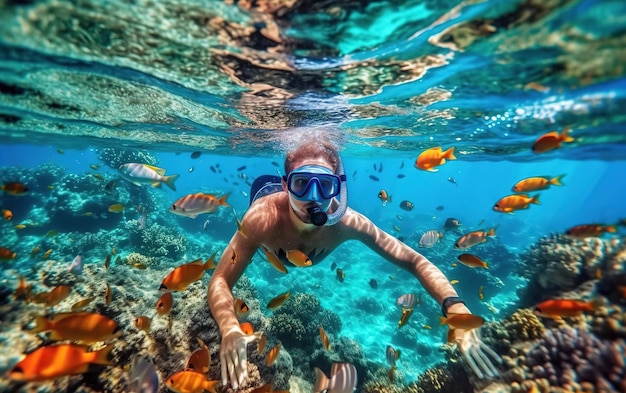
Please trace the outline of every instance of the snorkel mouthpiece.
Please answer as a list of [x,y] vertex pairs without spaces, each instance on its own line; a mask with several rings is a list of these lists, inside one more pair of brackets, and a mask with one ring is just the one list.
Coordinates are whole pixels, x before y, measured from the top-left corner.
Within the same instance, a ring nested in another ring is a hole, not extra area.
[[308,213],[312,224],[316,226],[321,226],[325,225],[328,219],[328,215],[318,206],[314,206],[307,209],[307,213]]

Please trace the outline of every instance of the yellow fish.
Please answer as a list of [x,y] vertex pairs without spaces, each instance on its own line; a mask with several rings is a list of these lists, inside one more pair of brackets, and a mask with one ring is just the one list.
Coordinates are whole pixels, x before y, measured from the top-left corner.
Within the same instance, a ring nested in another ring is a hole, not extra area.
[[123,204],[117,203],[109,206],[108,211],[114,213],[119,213],[125,210],[125,206]]
[[282,305],[290,296],[290,292],[289,291],[275,297],[271,300],[270,301],[267,306],[268,309],[274,309]]

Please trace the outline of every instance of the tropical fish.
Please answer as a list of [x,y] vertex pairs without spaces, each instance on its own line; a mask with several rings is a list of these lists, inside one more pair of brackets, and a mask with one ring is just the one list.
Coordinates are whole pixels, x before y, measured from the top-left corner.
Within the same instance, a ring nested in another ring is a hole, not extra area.
[[89,167],[94,170],[98,170],[101,166],[101,164],[89,164]]
[[531,177],[523,179],[516,183],[512,189],[515,192],[528,192],[542,190],[549,188],[551,185],[558,186],[562,186],[561,179],[566,175],[564,174],[551,178],[547,176],[541,177]]
[[495,236],[495,228],[491,228],[490,230],[486,232],[481,230],[471,232],[460,237],[455,243],[454,249],[467,249],[473,246],[487,241],[487,237],[491,237]]
[[212,194],[196,193],[194,194],[189,194],[179,199],[170,207],[169,211],[174,214],[191,218],[195,218],[200,214],[215,212],[219,206],[229,207],[230,206],[227,202],[227,198],[230,196],[230,192],[218,198]]
[[531,203],[536,204],[540,204],[539,199],[539,195],[535,195],[534,197],[528,197],[527,194],[514,194],[502,198],[494,205],[493,210],[506,213],[511,213],[514,211],[528,208]]
[[7,220],[8,221],[12,220],[13,216],[13,215],[12,211],[7,209],[3,209],[3,218]]
[[89,297],[78,301],[72,305],[70,309],[73,311],[76,311],[81,309],[85,307],[90,304],[94,299],[95,301],[95,297]]
[[64,285],[59,285],[49,292],[46,298],[46,306],[51,307],[55,306],[68,297],[71,291],[71,287]]
[[346,362],[341,363],[332,363],[329,378],[319,368],[315,367],[316,380],[313,391],[315,393],[319,393],[323,392],[330,393],[353,393],[358,382],[358,378],[357,371],[354,365]]
[[109,285],[107,282],[105,292],[105,305],[109,306],[112,300],[112,293]]
[[459,283],[459,280],[458,279],[454,279],[450,281],[451,286],[452,285],[455,285]]
[[200,259],[189,263],[184,264],[176,268],[166,276],[159,288],[160,290],[165,292],[186,290],[190,284],[201,279],[205,271],[216,267],[215,262],[215,253],[203,264]]
[[382,201],[382,205],[385,206],[386,206],[387,202],[392,202],[392,198],[391,195],[388,195],[387,191],[383,189],[378,193],[378,198]]
[[0,247],[0,260],[8,261],[11,260],[15,259],[17,253],[5,247]]
[[83,260],[81,256],[77,255],[69,266],[69,267],[68,271],[74,275],[78,275],[82,274],[83,270]]
[[482,317],[472,314],[462,314],[448,313],[448,317],[440,316],[440,325],[447,324],[450,328],[457,329],[469,330],[477,328],[483,325],[484,321]]
[[48,259],[51,255],[53,251],[52,249],[49,249],[43,254],[42,259]]
[[452,218],[447,218],[444,224],[444,229],[447,230],[454,230],[461,226],[462,225],[460,221],[458,219]]
[[168,187],[174,191],[176,191],[175,182],[179,175],[173,175],[165,176],[165,169],[145,164],[137,163],[127,163],[120,166],[118,170],[123,178],[138,186],[145,184],[148,184],[159,189],[164,182]]
[[569,236],[577,238],[598,237],[602,236],[604,232],[616,233],[617,229],[616,225],[589,224],[584,224],[575,226],[567,230],[566,233]]
[[32,285],[28,285],[25,280],[24,276],[20,276],[19,279],[20,280],[18,286],[13,293],[13,297],[17,300],[21,298],[25,299],[26,303],[29,303],[31,299],[30,296],[32,288]]
[[370,175],[369,178],[374,181],[378,181],[381,180],[377,177],[373,175]]
[[565,128],[561,134],[555,131],[544,134],[539,137],[535,142],[532,147],[532,151],[535,153],[541,153],[555,149],[560,147],[562,142],[569,143],[575,140],[567,134],[571,131],[569,128]]
[[35,257],[40,250],[40,247],[39,246],[35,246],[35,248],[34,246],[31,252],[31,258]]
[[212,393],[217,393],[216,387],[220,385],[220,380],[207,380],[204,374],[193,371],[180,371],[167,378],[165,382],[166,386],[172,391],[178,393],[202,393],[206,390]]
[[129,374],[129,388],[132,393],[157,393],[159,390],[159,378],[153,363],[146,358],[135,354],[133,358]]
[[400,350],[395,350],[392,346],[388,345],[387,344],[386,351],[386,359],[387,361],[390,366],[395,366],[398,359],[400,358],[401,352]]
[[173,297],[170,291],[162,295],[158,301],[156,305],[156,310],[157,314],[162,316],[170,314],[173,304]]
[[452,160],[456,160],[456,157],[454,155],[454,147],[450,148],[444,152],[441,147],[434,147],[424,151],[420,154],[416,160],[415,165],[416,168],[432,172],[437,172],[439,169],[433,169],[437,166],[442,165],[446,163],[446,159]]
[[108,269],[110,265],[111,257],[110,253],[109,255],[108,253],[105,259],[104,265],[105,269]]
[[249,311],[249,307],[247,305],[242,299],[238,298],[234,300],[234,310],[237,317],[240,317],[244,315]]
[[137,329],[145,331],[147,333],[151,332],[150,331],[151,323],[152,322],[151,318],[150,318],[146,316],[140,316],[134,319],[134,325]]
[[266,248],[263,245],[261,248],[266,258],[275,269],[282,273],[287,273],[287,270],[285,266],[281,260],[272,252],[271,252]]
[[201,151],[195,151],[191,153],[190,158],[192,159],[196,159],[200,157],[202,153]]
[[458,184],[455,178],[451,177],[448,177],[447,180],[452,183],[456,185],[458,188]]
[[53,315],[49,317],[43,316],[36,317],[34,321],[35,326],[27,331],[31,333],[50,332],[47,336],[48,340],[57,341],[67,340],[76,341],[81,341],[86,344],[91,344],[95,342],[108,340],[120,336],[123,332],[116,322],[106,316],[97,313],[79,312],[69,312]]
[[397,306],[408,309],[414,308],[416,300],[416,295],[412,293],[407,293],[409,294],[404,294],[397,298],[396,303]]
[[268,366],[272,365],[277,358],[280,350],[281,348],[281,344],[279,343],[269,351],[267,356],[266,359],[266,365]]
[[259,354],[263,353],[264,350],[266,346],[267,340],[267,336],[263,334],[262,333],[258,341],[257,350]]
[[22,183],[18,182],[7,182],[7,183],[2,184],[1,189],[4,193],[15,196],[19,196],[26,195],[29,191],[27,187]]
[[376,280],[373,277],[371,280],[370,278],[369,284],[372,289],[374,289],[378,288],[378,284]]
[[431,248],[432,247],[443,237],[443,233],[441,233],[436,230],[429,230],[422,235],[419,242],[419,247]]
[[207,345],[200,338],[196,338],[201,348],[192,353],[189,359],[185,368],[186,371],[195,371],[204,374],[209,371],[210,363],[210,351]]
[[601,303],[600,299],[588,302],[570,299],[550,299],[537,304],[533,310],[536,315],[549,318],[568,317],[574,317],[579,316],[584,312],[591,311],[597,308]]
[[296,249],[292,250],[288,250],[286,254],[289,261],[293,264],[298,267],[304,267],[311,266],[312,262],[308,255],[301,251]]
[[459,261],[465,265],[472,268],[477,267],[482,267],[486,269],[488,269],[488,264],[478,257],[474,255],[465,253],[458,256]]
[[268,310],[269,309],[274,309],[282,305],[290,296],[290,292],[288,291],[286,292],[278,295],[272,299],[270,301],[267,305]]
[[414,310],[413,308],[403,308],[401,318],[398,323],[398,327],[397,328],[399,329],[405,325],[407,323],[411,316]]
[[339,281],[343,283],[345,279],[345,274],[341,268],[337,268],[336,273],[336,277]]
[[481,285],[480,287],[479,285],[478,292],[478,296],[480,300],[483,300],[484,298],[483,289],[485,288]]
[[329,351],[331,350],[331,347],[329,339],[326,333],[321,325],[319,325],[319,332],[321,340],[322,343],[325,349]]
[[109,206],[108,211],[114,213],[119,213],[125,210],[125,206],[123,204],[117,203]]
[[111,365],[109,358],[109,354],[114,347],[111,345],[94,352],[88,352],[89,347],[85,345],[69,344],[58,344],[41,347],[30,353],[10,370],[8,374],[10,380],[26,382],[51,380],[70,375],[81,374],[87,372],[89,364]]
[[24,224],[17,224],[16,226],[15,224],[15,229],[18,230],[24,229],[28,226]]
[[239,326],[242,332],[247,335],[252,335],[254,332],[254,328],[250,322],[244,322],[239,325]]

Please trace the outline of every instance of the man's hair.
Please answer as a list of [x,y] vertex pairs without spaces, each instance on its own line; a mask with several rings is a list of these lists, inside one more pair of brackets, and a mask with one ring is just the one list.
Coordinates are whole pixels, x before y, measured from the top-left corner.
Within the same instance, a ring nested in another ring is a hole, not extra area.
[[315,158],[320,157],[326,159],[330,163],[333,168],[333,172],[337,173],[339,162],[339,154],[337,148],[332,144],[326,141],[314,140],[308,140],[301,144],[295,149],[287,154],[286,156],[284,165],[285,173],[289,174],[293,169],[294,171],[293,163],[305,157]]

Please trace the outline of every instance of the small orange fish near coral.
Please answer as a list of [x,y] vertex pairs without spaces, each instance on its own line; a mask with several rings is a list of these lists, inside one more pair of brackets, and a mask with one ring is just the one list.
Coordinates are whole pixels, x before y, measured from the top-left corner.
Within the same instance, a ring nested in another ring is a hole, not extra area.
[[12,220],[13,216],[13,214],[11,210],[5,209],[3,211],[3,217],[8,221]]
[[462,254],[457,257],[464,265],[473,268],[477,267],[481,267],[487,269],[488,269],[488,264],[480,258],[472,254],[470,254],[464,253],[466,254]]
[[447,317],[440,316],[440,325],[447,324],[450,328],[468,330],[474,329],[479,327],[484,324],[484,320],[482,317],[472,314],[457,314],[449,313]]
[[506,213],[513,213],[514,211],[528,208],[530,204],[540,204],[539,199],[539,195],[535,195],[534,197],[529,197],[525,194],[517,194],[515,195],[510,195],[502,198],[494,205],[493,210]]
[[244,322],[239,325],[243,333],[247,335],[250,335],[254,333],[254,329],[251,323],[249,322]]
[[186,290],[190,284],[201,279],[204,275],[205,271],[216,267],[215,262],[215,252],[204,264],[201,259],[188,263],[182,265],[176,268],[165,277],[161,284],[159,289],[164,292],[179,291]]
[[433,147],[422,152],[418,157],[414,165],[416,168],[432,172],[437,172],[439,169],[433,169],[437,166],[442,165],[446,163],[446,159],[451,160],[456,160],[456,157],[454,155],[454,147],[450,148],[444,152],[441,147]]
[[278,295],[272,299],[270,301],[267,305],[267,308],[272,310],[282,305],[290,296],[290,292],[289,291],[282,294]]
[[13,251],[8,248],[4,247],[0,247],[0,260],[2,260],[7,261],[12,260],[16,257],[17,253]]
[[23,183],[17,182],[7,182],[1,186],[1,189],[4,193],[15,196],[21,196],[27,194],[29,190],[28,189]]
[[173,298],[172,294],[169,292],[164,294],[163,294],[158,301],[156,305],[156,310],[157,314],[162,316],[170,313],[173,305]]
[[531,177],[523,179],[516,183],[512,189],[515,192],[521,193],[542,190],[549,188],[551,185],[558,186],[563,186],[561,180],[565,175],[563,174],[556,177],[551,178],[547,176],[543,177]]
[[562,142],[569,143],[575,140],[567,134],[572,130],[565,128],[561,134],[555,131],[544,134],[539,137],[535,142],[532,147],[533,152],[537,153],[541,153],[555,149],[560,147]]
[[389,195],[388,194],[386,190],[382,189],[378,194],[378,198],[382,201],[382,205],[385,206],[388,202],[391,203],[392,201],[392,197]]
[[549,318],[566,317],[573,317],[580,316],[583,312],[595,310],[600,304],[601,300],[596,300],[588,302],[570,299],[550,299],[536,305],[533,311],[536,315]]
[[149,317],[145,316],[138,316],[134,321],[134,325],[137,329],[145,331],[147,333],[149,333],[152,320]]
[[571,228],[566,231],[566,235],[577,238],[596,237],[600,236],[606,232],[612,233],[616,233],[617,229],[616,225],[589,224],[583,224]]

